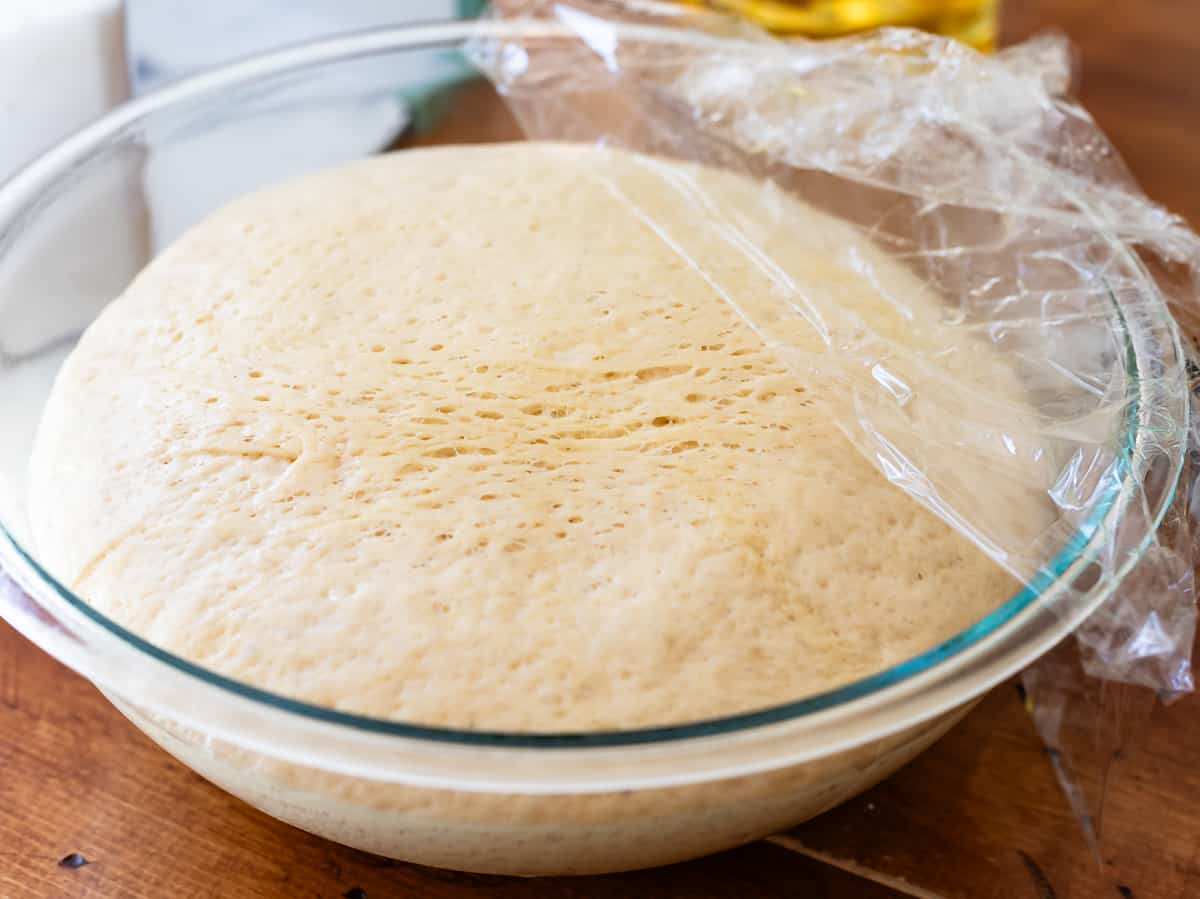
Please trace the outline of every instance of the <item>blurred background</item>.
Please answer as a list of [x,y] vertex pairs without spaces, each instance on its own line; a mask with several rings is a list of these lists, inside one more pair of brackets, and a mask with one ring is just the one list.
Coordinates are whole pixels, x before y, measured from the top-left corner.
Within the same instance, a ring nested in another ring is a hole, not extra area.
[[[0,109],[10,138],[0,141],[0,178],[62,135],[131,95],[137,95],[193,73],[259,52],[316,38],[387,25],[476,17],[484,11],[486,0],[207,0],[201,4],[170,0],[3,0],[0,4]],[[883,25],[908,25],[952,35],[985,50],[995,45],[998,0],[663,0],[588,0],[588,7],[637,14],[679,11],[681,7],[743,18],[783,35],[834,36]],[[370,139],[395,124],[373,109],[332,124]],[[501,4],[508,12],[545,7],[545,3],[510,0]]]
[[[0,178],[60,137],[124,99],[206,68],[260,51],[321,36],[391,24],[473,17],[484,9],[486,0],[209,0],[200,4],[171,0],[0,0],[0,113],[6,129],[0,144]],[[1173,112],[1200,107],[1200,82],[1179,76],[1196,52],[1188,25],[1200,12],[1195,0],[844,0],[584,0],[590,6],[641,13],[668,10],[701,11],[743,18],[782,35],[832,36],[883,25],[908,25],[950,34],[984,50],[1012,43],[1045,28],[1063,29],[1080,48],[1083,65],[1082,99],[1123,152],[1151,195],[1170,204],[1195,223],[1200,215],[1200,178],[1176,179],[1160,164],[1164,156],[1187,167],[1194,155],[1186,117]],[[346,130],[348,141],[371,140],[411,109],[355,111],[333,124]],[[501,0],[505,9],[546,7],[549,0]]]

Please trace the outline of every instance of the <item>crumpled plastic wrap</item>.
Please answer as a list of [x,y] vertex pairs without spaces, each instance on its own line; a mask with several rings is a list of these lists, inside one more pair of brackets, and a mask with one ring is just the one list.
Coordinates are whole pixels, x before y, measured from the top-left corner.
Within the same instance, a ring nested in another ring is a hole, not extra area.
[[[1200,240],[1180,220],[1146,199],[1090,116],[1070,98],[1070,49],[1061,37],[1042,38],[988,57],[950,40],[908,30],[886,30],[832,42],[782,42],[724,16],[653,2],[536,2],[497,3],[499,15],[554,21],[577,34],[578,42],[540,41],[535,33],[471,46],[473,61],[497,86],[530,138],[584,141],[732,169],[764,180],[764,206],[780,190],[840,216],[911,269],[943,302],[932,320],[879,285],[887,314],[870,316],[841,302],[837,288],[795,278],[733,213],[720,209],[674,167],[646,165],[695,209],[694,228],[661,235],[726,298],[803,380],[818,383],[842,429],[891,481],[963,533],[1033,590],[1043,590],[1073,554],[1090,553],[1090,563],[1070,588],[1073,609],[1099,605],[1076,630],[1077,653],[1069,665],[1057,657],[1026,675],[1034,717],[1086,828],[1091,814],[1056,745],[1085,676],[1171,694],[1192,690],[1191,653],[1196,625],[1196,449],[1200,444],[1191,375],[1200,285]],[[714,248],[750,259],[772,278],[769,297],[726,293]],[[847,277],[871,280],[871,264],[849,248],[830,247],[830,256]],[[987,360],[997,357],[1016,374],[1020,397]],[[665,40],[646,23],[679,27],[679,40]],[[795,341],[798,319],[816,340]]]

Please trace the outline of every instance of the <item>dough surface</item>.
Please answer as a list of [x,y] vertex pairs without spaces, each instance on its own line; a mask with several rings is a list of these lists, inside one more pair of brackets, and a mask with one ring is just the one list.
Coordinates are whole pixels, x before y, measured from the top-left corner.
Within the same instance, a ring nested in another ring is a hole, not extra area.
[[[938,312],[918,280],[846,226],[738,176],[577,146],[529,143],[398,152],[246,196],[210,217],[152,263],[89,329],[61,372],[39,431],[31,498],[37,549],[50,570],[108,616],[176,654],[263,688],[343,710],[446,726],[519,730],[566,730],[644,726],[707,718],[800,698],[885,668],[954,635],[1010,597],[1018,585],[979,550],[882,478],[814,402],[821,385],[798,381],[708,281],[668,246],[672,232],[705,249],[692,204],[665,186],[662,171],[699,186],[798,279],[828,287],[877,318],[892,314],[882,296],[903,296],[920,316]],[[704,265],[738,296],[765,303],[772,294],[771,273],[713,242]],[[819,336],[797,318],[791,340],[817,351]]]

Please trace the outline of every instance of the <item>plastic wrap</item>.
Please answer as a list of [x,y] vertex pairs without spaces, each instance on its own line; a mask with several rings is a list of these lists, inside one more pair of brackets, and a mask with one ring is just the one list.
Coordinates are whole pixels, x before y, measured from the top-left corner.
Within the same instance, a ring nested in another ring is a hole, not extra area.
[[[837,215],[905,265],[940,301],[933,314],[888,287],[866,258],[842,242],[823,248],[840,277],[876,284],[879,308],[853,308],[831,280],[805,280],[785,256],[815,248],[811,235],[784,249],[759,243],[753,226],[674,167],[646,160],[647,177],[660,178],[693,212],[686,234],[649,222],[818,393],[849,438],[894,484],[950,523],[1036,593],[1061,574],[1064,556],[1086,552],[1091,562],[1071,586],[1068,608],[1090,612],[1076,632],[1079,654],[1067,675],[1060,661],[1029,676],[1038,728],[1051,744],[1062,732],[1064,697],[1078,692],[1078,673],[1171,694],[1189,690],[1196,607],[1193,568],[1197,503],[1191,470],[1197,439],[1184,327],[1194,320],[1200,240],[1180,221],[1143,196],[1111,146],[1084,110],[1066,96],[1072,72],[1066,42],[1049,37],[987,57],[950,40],[906,30],[885,30],[841,41],[784,43],[718,16],[666,12],[663,4],[503,3],[501,14],[551,17],[579,34],[578,44],[541,43],[534,37],[476,44],[473,60],[494,81],[530,137],[590,142],[729,169],[763,179],[763,209],[785,209],[776,196],[784,192]],[[749,259],[770,279],[770,291],[743,297],[724,289],[721,261],[729,253]],[[691,27],[686,42],[662,42],[628,19]]]

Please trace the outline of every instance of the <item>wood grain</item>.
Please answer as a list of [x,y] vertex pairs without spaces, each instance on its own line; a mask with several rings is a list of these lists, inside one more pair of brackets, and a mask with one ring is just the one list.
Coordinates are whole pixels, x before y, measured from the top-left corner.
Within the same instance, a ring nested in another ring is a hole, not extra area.
[[[1200,894],[1200,773],[1200,704],[1193,697],[1163,708],[1144,696],[1121,712],[1146,728],[1090,765],[1105,780],[1100,855],[1093,853],[1057,787],[1047,751],[1030,726],[1014,682],[994,690],[976,710],[931,751],[886,783],[787,835],[791,847],[869,870],[882,870],[941,896],[965,899],[1112,897],[1132,896],[1147,899],[1189,899]],[[1109,696],[1107,713],[1118,699]]]
[[1080,99],[1116,145],[1150,196],[1188,219],[1194,228],[1200,226],[1200,1],[1187,0],[1004,0],[1005,5],[1002,31],[1005,42],[1010,43],[1051,27],[1067,34],[1078,49]]
[[[337,899],[358,888],[370,899],[503,896],[507,899],[594,899],[617,896],[694,897],[698,899],[732,899],[749,896],[853,897],[857,899],[890,899],[897,894],[780,847],[762,843],[694,862],[650,871],[601,877],[530,880],[452,873],[389,861],[324,841],[269,818],[212,786],[157,748],[113,709],[97,691],[0,623],[0,898],[41,899],[52,897],[155,899],[275,899],[280,896]],[[59,866],[59,860],[72,853],[82,854],[90,863],[75,870]]]
[[[804,899],[872,899],[908,895],[968,899],[1190,899],[1200,894],[1200,700],[1190,697],[1166,708],[1124,691],[1109,691],[1095,715],[1122,718],[1133,739],[1096,745],[1092,760],[1103,805],[1100,853],[1093,855],[1061,798],[1045,748],[1034,733],[1014,684],[999,687],[947,738],[884,785],[777,840],[662,870],[598,878],[529,881],[448,873],[382,860],[319,840],[271,820],[218,791],[158,750],[111,708],[94,689],[0,625],[0,899],[47,897],[330,897],[591,897],[624,896],[699,897],[792,896]],[[1082,97],[1151,195],[1200,225],[1200,35],[1199,0],[1007,0],[1004,33],[1009,41],[1051,24],[1066,30],[1080,48]],[[509,136],[511,126],[482,93],[468,97],[434,135],[417,135],[417,143]],[[58,866],[58,860],[75,851],[90,861],[76,870]]]

